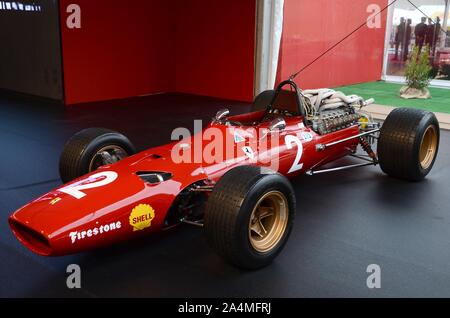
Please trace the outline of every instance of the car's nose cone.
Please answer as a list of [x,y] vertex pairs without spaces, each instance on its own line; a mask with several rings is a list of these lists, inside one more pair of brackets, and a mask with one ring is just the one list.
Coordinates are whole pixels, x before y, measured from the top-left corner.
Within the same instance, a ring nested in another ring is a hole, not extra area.
[[[35,252],[42,255],[51,255],[60,254],[60,248],[68,249],[77,248],[90,238],[99,237],[107,241],[109,236],[107,232],[118,232],[122,227],[121,210],[147,197],[145,183],[136,174],[120,173],[120,177],[116,171],[99,171],[56,189],[37,199],[18,210],[9,218],[9,224],[14,234],[22,243]],[[68,242],[69,248],[63,246]]]

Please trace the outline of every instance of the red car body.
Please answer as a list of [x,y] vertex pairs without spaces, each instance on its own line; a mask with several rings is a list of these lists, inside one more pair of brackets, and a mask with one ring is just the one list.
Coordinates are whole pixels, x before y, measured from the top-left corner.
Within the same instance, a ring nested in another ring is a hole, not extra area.
[[[218,181],[224,173],[237,166],[252,164],[252,160],[242,149],[243,142],[235,142],[236,151],[232,157],[220,162],[178,163],[173,161],[171,153],[180,143],[176,142],[143,151],[112,165],[103,166],[97,170],[51,191],[21,208],[11,215],[8,221],[16,237],[27,247],[34,252],[46,256],[71,254],[129,239],[163,230],[169,211],[182,191],[194,183],[204,180],[212,184]],[[304,125],[302,116],[286,118],[286,128],[278,134],[279,142],[274,152],[279,158],[278,172],[290,178],[349,154],[357,148],[358,137],[320,151],[315,148],[319,144],[325,144],[358,135],[360,131],[357,124],[325,135],[320,135]],[[165,181],[154,184],[145,183],[137,174],[142,171],[155,171],[171,173],[172,177]],[[212,122],[208,128],[217,128],[229,136],[247,127],[236,127]],[[261,112],[253,113],[229,117],[230,120],[248,122],[257,117],[261,117]],[[250,146],[256,158],[263,155],[259,151],[258,138]],[[195,137],[182,141],[191,147]],[[270,123],[261,123],[257,128],[267,127]]]

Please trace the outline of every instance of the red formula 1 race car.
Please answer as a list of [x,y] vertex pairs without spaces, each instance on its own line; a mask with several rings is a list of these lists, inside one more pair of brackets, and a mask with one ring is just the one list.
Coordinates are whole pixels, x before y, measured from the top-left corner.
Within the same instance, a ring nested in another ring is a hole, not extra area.
[[[403,179],[417,181],[423,179],[431,170],[438,152],[439,138],[439,125],[434,113],[404,108],[395,109],[381,126],[362,110],[369,102],[355,95],[347,96],[329,89],[301,91],[292,80],[280,84],[276,90],[265,91],[256,97],[250,113],[230,117],[227,110],[219,111],[207,128],[192,136],[182,136],[183,128],[177,134],[183,137],[167,145],[146,150],[136,154],[130,141],[123,135],[106,129],[92,128],[81,131],[68,141],[60,159],[60,173],[64,184],[17,210],[9,219],[11,229],[20,242],[36,253],[47,256],[75,253],[167,229],[185,223],[203,227],[209,244],[229,262],[243,268],[255,269],[269,264],[283,248],[292,229],[296,208],[294,192],[288,178],[303,174],[313,175],[331,171],[379,164],[386,174]],[[320,167],[344,156],[352,156],[359,159],[361,163],[324,169]]]

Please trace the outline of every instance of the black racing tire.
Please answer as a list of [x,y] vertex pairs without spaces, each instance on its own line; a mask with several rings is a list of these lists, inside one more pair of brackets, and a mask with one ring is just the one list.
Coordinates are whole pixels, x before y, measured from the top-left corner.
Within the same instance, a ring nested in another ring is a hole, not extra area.
[[125,150],[126,156],[129,156],[135,153],[135,148],[126,136],[111,130],[103,128],[87,128],[77,133],[67,141],[61,154],[59,164],[59,171],[61,180],[66,183],[83,175],[93,171],[91,162],[98,151],[107,147],[121,147],[117,149]]
[[383,172],[392,177],[413,181],[419,181],[424,179],[432,169],[438,152],[440,135],[439,123],[435,115],[431,112],[416,109],[404,108],[396,108],[387,117],[381,129],[377,149],[380,166]]
[[254,100],[251,108],[251,112],[261,111],[262,110],[266,110],[268,106],[272,101],[275,95],[275,90],[266,90],[257,95]]
[[[220,256],[233,265],[245,269],[256,269],[264,267],[271,263],[284,247],[291,232],[294,223],[296,202],[294,192],[290,182],[283,176],[268,169],[252,166],[241,166],[228,171],[216,184],[208,200],[206,207],[204,224],[207,241]],[[266,236],[262,239],[252,229],[254,227]],[[253,222],[258,218],[260,222]],[[265,224],[261,227],[257,224]],[[266,233],[261,230],[265,229]]]

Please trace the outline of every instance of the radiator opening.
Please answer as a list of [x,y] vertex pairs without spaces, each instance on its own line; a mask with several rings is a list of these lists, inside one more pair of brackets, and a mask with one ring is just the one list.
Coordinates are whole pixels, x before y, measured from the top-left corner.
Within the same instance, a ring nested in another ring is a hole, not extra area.
[[47,256],[51,254],[51,247],[49,242],[45,236],[21,223],[11,220],[9,222],[15,236],[25,245],[34,252],[42,255]]

